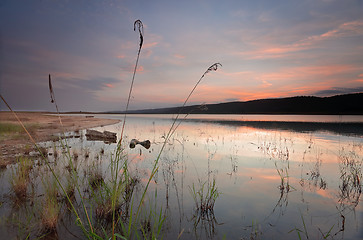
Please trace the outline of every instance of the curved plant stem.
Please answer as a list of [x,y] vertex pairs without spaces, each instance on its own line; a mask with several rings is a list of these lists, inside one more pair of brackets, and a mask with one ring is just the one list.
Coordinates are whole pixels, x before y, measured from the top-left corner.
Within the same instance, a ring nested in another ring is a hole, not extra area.
[[[121,155],[120,155],[122,151],[121,146],[123,138],[126,120],[128,110],[132,92],[133,87],[136,73],[139,59],[143,43],[143,25],[141,21],[142,20],[136,20],[134,23],[134,31],[138,30],[139,32],[140,39],[135,66],[134,69],[131,84],[128,95],[125,113],[120,136],[120,140],[118,142],[114,161],[116,165],[115,170],[115,174],[113,192],[116,193],[117,182],[118,176],[119,161],[121,157]],[[113,210],[112,219],[112,239],[116,238],[115,237],[115,212],[116,198],[117,198],[116,194],[114,194],[112,202],[112,212]]]
[[175,131],[176,129],[179,125],[175,126],[177,120],[178,120],[181,113],[186,104],[193,93],[201,81],[205,76],[205,75],[211,71],[215,71],[217,70],[219,66],[223,66],[219,63],[215,63],[209,67],[203,74],[194,86],[193,88],[187,97],[172,124],[167,135],[159,153],[154,163],[153,168],[153,169],[147,183],[142,195],[137,211],[136,216],[137,217],[140,211],[141,207],[142,204],[145,197],[146,192],[151,181],[151,180],[156,173],[158,169],[158,163],[160,159],[162,152],[163,152],[167,142]]

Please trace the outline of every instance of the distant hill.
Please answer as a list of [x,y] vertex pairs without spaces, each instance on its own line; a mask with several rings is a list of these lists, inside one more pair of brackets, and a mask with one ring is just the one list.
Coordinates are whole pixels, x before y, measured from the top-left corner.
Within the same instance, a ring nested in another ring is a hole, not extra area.
[[[344,115],[363,115],[363,93],[352,94],[338,95],[330,97],[301,96],[284,98],[254,100],[250,101],[241,101],[212,104],[187,106],[181,109],[181,107],[168,108],[150,109],[127,111],[131,114],[174,114],[178,113],[207,114],[321,114]],[[110,113],[125,113],[121,111],[116,111],[114,112],[107,112]]]

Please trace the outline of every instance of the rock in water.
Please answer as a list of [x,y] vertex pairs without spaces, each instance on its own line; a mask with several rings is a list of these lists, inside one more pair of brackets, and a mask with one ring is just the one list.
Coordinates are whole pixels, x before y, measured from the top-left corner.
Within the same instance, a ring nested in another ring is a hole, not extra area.
[[130,148],[135,148],[136,145],[139,144],[146,148],[147,149],[149,149],[151,145],[151,142],[148,140],[143,141],[141,142],[136,139],[132,139],[130,142]]

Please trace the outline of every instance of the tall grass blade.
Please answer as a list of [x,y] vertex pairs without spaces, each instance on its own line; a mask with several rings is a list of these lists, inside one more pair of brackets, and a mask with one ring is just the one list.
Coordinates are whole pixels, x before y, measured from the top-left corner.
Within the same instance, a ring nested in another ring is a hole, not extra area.
[[119,144],[120,147],[123,138],[123,134],[126,120],[127,113],[129,106],[130,100],[134,82],[138,64],[140,54],[143,43],[143,25],[141,21],[142,20],[136,20],[134,23],[134,31],[136,31],[136,27],[138,29],[140,37],[139,49],[138,50],[137,57],[133,73],[131,84],[129,91],[126,107],[123,124],[122,126],[121,135],[118,145]]
[[[55,96],[53,88],[51,79],[51,75],[49,73],[49,89],[51,98],[51,102],[55,105],[58,117],[61,127],[63,136],[65,136],[64,128],[63,125],[58,107]],[[66,140],[64,140],[65,142],[65,146],[63,143],[63,140],[60,138],[62,146],[67,150],[68,157],[70,166],[75,177],[77,177],[76,172],[74,168],[73,163],[71,160],[71,156],[70,149]],[[88,212],[84,203],[83,198],[81,198],[81,202],[89,225],[91,230],[91,233],[93,233],[93,229],[91,221]],[[62,185],[61,187],[62,189],[67,198],[67,199],[72,206],[73,206],[69,197],[67,193],[64,189]],[[81,195],[81,191],[78,184],[76,182],[76,187],[79,194]],[[55,178],[58,179],[58,177],[54,174]],[[60,180],[57,180],[59,183],[60,184]],[[72,207],[75,212],[75,208]],[[78,218],[78,214],[76,212],[76,214]],[[83,226],[82,221],[81,224]]]
[[138,30],[139,32],[140,39],[139,46],[137,54],[136,62],[134,68],[131,84],[128,95],[125,113],[121,131],[120,138],[117,145],[114,162],[115,166],[114,171],[115,169],[114,177],[115,175],[114,181],[113,194],[114,192],[112,199],[112,239],[116,238],[115,237],[115,205],[117,196],[116,192],[118,175],[119,173],[118,168],[119,170],[119,161],[121,158],[121,154],[122,150],[121,146],[124,134],[125,125],[126,121],[127,113],[129,106],[132,92],[136,73],[139,60],[140,54],[142,47],[144,38],[143,37],[143,26],[142,22],[139,19],[134,22],[134,31]]

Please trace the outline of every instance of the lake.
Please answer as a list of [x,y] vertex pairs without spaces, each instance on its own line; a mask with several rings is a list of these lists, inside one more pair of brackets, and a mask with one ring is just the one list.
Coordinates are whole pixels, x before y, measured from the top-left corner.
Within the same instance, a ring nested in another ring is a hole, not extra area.
[[[302,239],[323,239],[323,235],[339,239],[363,239],[363,205],[361,197],[362,187],[363,137],[363,116],[265,115],[189,115],[183,120],[165,146],[158,163],[158,169],[149,186],[146,205],[153,205],[165,218],[162,228],[162,237],[166,239],[299,239],[299,233]],[[150,176],[154,162],[160,152],[175,115],[127,115],[123,144],[131,175],[138,179],[134,198],[138,199]],[[33,220],[39,218],[30,207],[36,203],[27,202],[20,207],[11,201],[11,185],[9,181],[13,167],[1,172],[1,215],[0,230],[2,235],[21,238],[20,230],[33,236],[37,236],[36,226],[26,228]],[[116,143],[105,143],[101,141],[88,141],[84,130],[77,133],[68,133],[67,143],[71,154],[76,153],[80,162],[86,164],[81,167],[86,177],[88,167],[97,165],[102,174],[108,176],[110,161],[116,148]],[[208,189],[216,189],[219,194],[213,201],[214,205],[202,212],[194,200],[197,191],[202,189],[205,195]],[[72,220],[64,218],[57,228],[57,238],[68,239],[82,236]],[[56,162],[56,155],[62,155],[62,146],[60,142],[46,142],[40,144],[49,150],[49,162]],[[94,130],[116,132],[119,140],[122,123],[95,128]],[[140,145],[129,149],[130,139],[147,140],[151,141],[151,147],[147,149]],[[96,117],[123,119],[124,115],[96,115]],[[43,172],[35,176],[37,182],[41,182]],[[65,164],[59,164],[59,168],[65,169]]]

